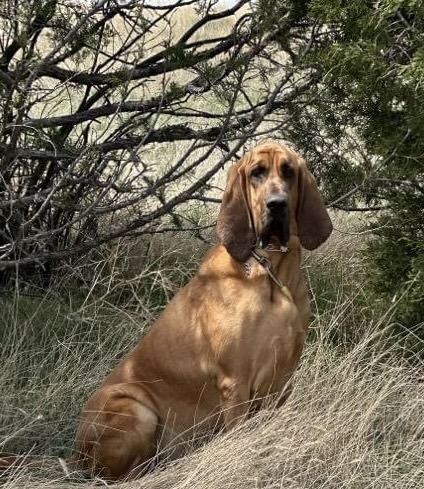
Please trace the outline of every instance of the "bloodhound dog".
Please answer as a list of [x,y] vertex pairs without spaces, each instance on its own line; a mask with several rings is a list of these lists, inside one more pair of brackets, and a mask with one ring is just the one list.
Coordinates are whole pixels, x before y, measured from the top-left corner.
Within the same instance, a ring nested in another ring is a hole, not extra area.
[[221,429],[229,430],[270,398],[281,404],[290,392],[291,380],[299,360],[307,331],[310,312],[308,292],[300,270],[301,247],[311,250],[323,243],[332,232],[332,225],[314,179],[303,161],[293,150],[273,142],[267,142],[254,148],[230,169],[217,224],[218,243],[209,250],[197,273],[186,286],[178,292],[143,338],[106,378],[85,405],[77,432],[75,458],[79,464],[101,477],[110,480],[135,478],[148,470],[157,453],[199,435]]

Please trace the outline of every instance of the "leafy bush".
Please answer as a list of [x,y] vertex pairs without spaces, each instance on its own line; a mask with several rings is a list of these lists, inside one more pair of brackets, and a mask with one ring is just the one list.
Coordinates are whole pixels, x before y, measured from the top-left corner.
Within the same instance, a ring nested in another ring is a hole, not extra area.
[[424,207],[424,199],[413,199],[408,195],[408,204],[388,214],[384,213],[374,220],[373,224],[375,237],[370,243],[366,252],[368,260],[366,269],[369,289],[377,299],[383,300],[388,304],[396,302],[395,318],[398,324],[397,328],[405,337],[406,350],[415,353],[422,352],[424,340],[424,221],[420,216]]

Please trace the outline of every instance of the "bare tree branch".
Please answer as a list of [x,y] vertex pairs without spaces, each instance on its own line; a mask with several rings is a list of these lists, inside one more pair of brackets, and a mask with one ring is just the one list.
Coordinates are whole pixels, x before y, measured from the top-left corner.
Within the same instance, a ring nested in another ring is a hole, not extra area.
[[[27,273],[79,255],[119,237],[146,234],[162,230],[188,228],[199,232],[206,226],[198,212],[199,203],[214,204],[219,201],[213,190],[213,179],[222,179],[219,172],[252,139],[275,134],[291,126],[291,117],[287,109],[298,100],[306,104],[307,93],[319,85],[319,75],[297,65],[317,37],[307,25],[298,23],[295,16],[285,15],[273,29],[265,29],[247,6],[250,2],[243,0],[219,9],[205,3],[202,16],[191,5],[201,8],[197,2],[181,0],[168,5],[149,5],[134,1],[122,5],[101,0],[89,9],[80,5],[72,7],[63,0],[41,3],[36,0],[18,3],[14,19],[0,13],[6,35],[0,57],[0,270]],[[287,56],[276,49],[278,40],[292,32],[293,42],[286,42]],[[175,22],[183,17],[185,29]]]

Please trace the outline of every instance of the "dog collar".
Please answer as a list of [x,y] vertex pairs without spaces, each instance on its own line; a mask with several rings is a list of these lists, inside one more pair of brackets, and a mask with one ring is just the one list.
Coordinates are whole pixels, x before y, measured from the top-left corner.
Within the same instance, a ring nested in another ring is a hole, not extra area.
[[[258,254],[256,250],[253,248],[252,253],[253,258],[265,269],[270,278],[278,287],[282,294],[286,296],[289,300],[293,302],[293,299],[290,291],[287,286],[283,284],[283,283],[275,274],[272,266],[272,262],[265,256]],[[250,276],[252,272],[252,265],[248,261],[243,264],[246,276]],[[266,251],[272,251],[287,252],[288,248],[284,247],[285,251],[275,249]]]
[[281,245],[277,248],[272,245],[272,243],[267,244],[269,245],[264,246],[261,239],[258,238],[257,242],[254,248],[253,249],[254,252],[256,248],[271,252],[277,252],[286,253],[290,251],[288,247],[286,246]]

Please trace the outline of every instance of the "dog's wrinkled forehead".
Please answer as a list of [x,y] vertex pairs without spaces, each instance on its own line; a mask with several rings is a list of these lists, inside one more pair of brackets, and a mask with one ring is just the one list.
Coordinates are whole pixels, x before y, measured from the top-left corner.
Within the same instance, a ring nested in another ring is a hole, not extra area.
[[297,160],[295,152],[288,147],[275,143],[265,143],[256,147],[250,151],[246,163],[247,167],[258,164],[271,165],[278,165],[284,162],[291,162],[295,163]]

